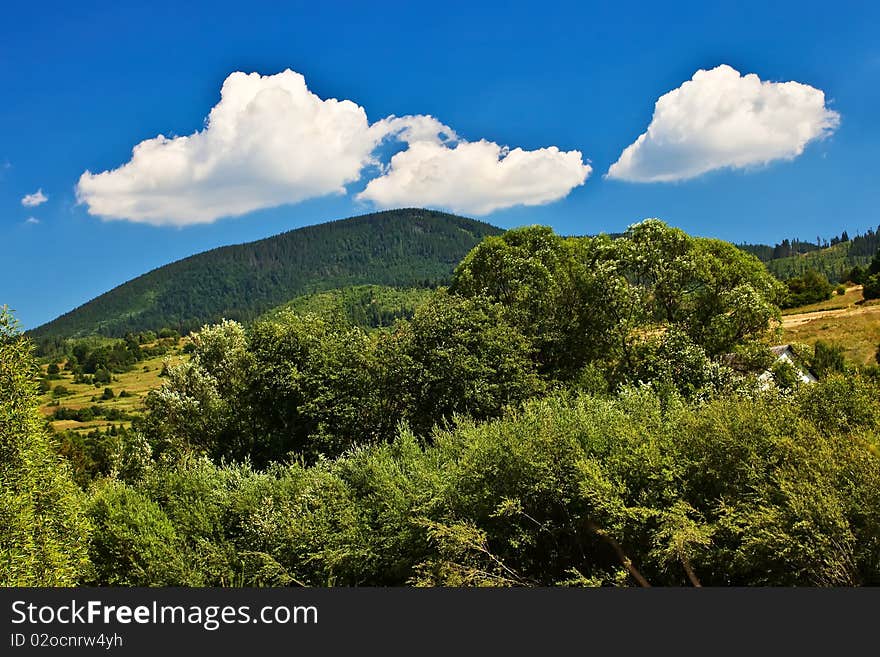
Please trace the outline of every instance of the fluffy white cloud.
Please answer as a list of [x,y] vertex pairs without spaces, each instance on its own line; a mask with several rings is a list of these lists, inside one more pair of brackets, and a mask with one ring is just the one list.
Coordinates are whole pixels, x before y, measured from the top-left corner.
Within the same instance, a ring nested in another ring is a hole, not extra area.
[[456,212],[480,215],[516,205],[537,205],[557,200],[565,196],[575,187],[584,183],[591,171],[591,166],[583,163],[580,151],[560,151],[556,146],[529,151],[518,148],[512,150],[485,140],[474,142],[460,141],[452,145],[446,140],[423,135],[419,139],[408,140],[408,148],[394,155],[385,174],[370,181],[357,198],[371,201],[382,207],[419,206],[444,207]]
[[664,182],[688,179],[718,168],[741,168],[765,164],[778,159],[792,159],[801,154],[808,143],[830,135],[839,124],[839,113],[826,108],[824,92],[799,82],[763,82],[754,74],[743,75],[726,64],[710,70],[698,70],[690,80],[659,98],[656,103],[653,118],[646,132],[624,150],[617,162],[610,167],[607,178],[636,182]]
[[[574,186],[582,183],[591,169],[581,163],[580,152],[561,153],[555,148],[526,152],[516,149],[508,153],[493,143],[460,143],[455,132],[431,116],[390,116],[370,125],[364,108],[348,100],[323,100],[309,90],[302,75],[288,70],[276,75],[233,73],[223,83],[220,102],[211,110],[204,129],[188,136],[170,138],[160,135],[134,146],[131,160],[117,169],[94,174],[86,170],[77,184],[77,198],[91,214],[110,219],[125,219],[160,225],[184,225],[209,221],[334,193],[343,193],[346,185],[360,179],[366,166],[375,165],[383,176],[360,195],[383,206],[391,204],[427,204],[481,213],[519,203],[534,204],[560,198]],[[403,140],[414,153],[394,155],[388,171],[374,155],[385,140]],[[432,164],[423,161],[431,145],[438,172],[435,189],[430,189],[424,174],[409,175],[411,166],[423,171]],[[466,173],[454,172],[454,166],[463,166]]]
[[36,207],[46,202],[48,198],[42,191],[41,187],[34,193],[25,195],[21,200],[21,204],[26,207]]
[[344,185],[358,180],[376,145],[376,134],[370,131],[365,109],[348,100],[321,99],[307,88],[303,75],[288,70],[272,76],[234,72],[223,83],[220,102],[211,110],[204,129],[189,136],[167,138],[161,135],[134,146],[131,160],[117,169],[96,174],[86,171],[77,184],[78,201],[88,204],[89,214],[158,224],[180,225],[210,222],[222,216],[230,216],[328,194],[344,192]]

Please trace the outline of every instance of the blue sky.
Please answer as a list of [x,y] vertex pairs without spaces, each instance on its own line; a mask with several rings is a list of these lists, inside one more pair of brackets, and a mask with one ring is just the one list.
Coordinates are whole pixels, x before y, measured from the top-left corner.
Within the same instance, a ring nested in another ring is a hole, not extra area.
[[[133,145],[159,135],[182,136],[201,130],[227,76],[235,70],[271,76],[289,68],[303,75],[309,91],[321,98],[349,99],[364,109],[371,124],[391,115],[429,115],[453,129],[464,143],[486,142],[532,151],[554,145],[561,152],[579,151],[592,170],[587,179],[551,203],[503,208],[480,217],[503,228],[543,222],[568,235],[620,230],[644,217],[657,216],[692,233],[739,241],[775,242],[785,237],[829,237],[845,229],[851,233],[880,224],[877,154],[880,146],[880,11],[875,3],[585,3],[346,3],[215,2],[178,7],[176,3],[35,3],[5,7],[0,33],[0,236],[4,259],[0,301],[11,306],[26,327],[34,327],[145,271],[208,248],[256,239],[304,225],[371,211],[377,202],[356,199],[369,178],[345,183],[345,194],[331,194],[214,221],[178,227],[92,216],[87,203],[77,204],[76,185],[83,173],[116,170],[131,159]],[[752,166],[719,168],[673,182],[633,182],[603,177],[625,149],[651,125],[657,99],[691,79],[699,69],[711,70],[722,64],[771,82],[796,81],[825,93],[824,116],[839,115],[839,122],[805,145],[801,154]],[[41,189],[48,201],[24,207],[22,198]]]

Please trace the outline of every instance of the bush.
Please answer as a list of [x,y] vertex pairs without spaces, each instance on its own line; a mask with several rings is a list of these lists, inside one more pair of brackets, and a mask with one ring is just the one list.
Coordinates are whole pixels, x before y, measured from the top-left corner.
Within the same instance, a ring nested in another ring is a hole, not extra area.
[[188,585],[187,570],[183,561],[183,546],[174,526],[160,506],[120,481],[109,480],[96,490],[90,503],[89,514],[96,530],[88,549],[93,566],[92,583],[116,586],[158,586],[175,584]]
[[813,348],[813,354],[810,360],[810,368],[816,376],[822,378],[832,373],[839,373],[844,371],[846,365],[843,346],[839,345],[831,345],[819,339],[815,344]]
[[846,286],[841,284],[841,285],[836,286],[835,291],[837,295],[842,296],[846,294]]
[[115,398],[114,392],[111,387],[106,387],[103,392],[101,396],[101,400],[111,400]]
[[112,379],[112,376],[108,369],[102,368],[98,368],[95,372],[93,376],[93,383],[97,385],[110,383]]
[[71,393],[67,387],[59,384],[54,387],[53,392],[53,397],[58,398],[70,395]]

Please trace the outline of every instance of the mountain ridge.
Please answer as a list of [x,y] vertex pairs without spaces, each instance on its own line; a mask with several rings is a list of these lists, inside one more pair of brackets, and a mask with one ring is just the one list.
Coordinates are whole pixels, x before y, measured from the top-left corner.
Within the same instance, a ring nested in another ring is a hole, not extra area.
[[269,309],[304,294],[348,286],[374,284],[395,287],[435,286],[445,281],[456,264],[484,237],[500,234],[504,230],[481,221],[437,211],[409,208],[359,215],[298,228],[250,242],[218,247],[160,266],[115,287],[89,301],[28,332],[37,342],[95,334],[119,338],[127,333],[169,327],[184,333],[222,318],[250,321]]

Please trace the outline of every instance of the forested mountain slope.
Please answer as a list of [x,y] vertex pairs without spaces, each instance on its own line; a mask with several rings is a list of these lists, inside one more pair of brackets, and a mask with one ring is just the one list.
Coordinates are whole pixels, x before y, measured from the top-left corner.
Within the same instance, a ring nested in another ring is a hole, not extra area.
[[866,265],[880,248],[880,226],[877,231],[870,229],[864,234],[859,234],[850,238],[845,230],[841,235],[819,245],[801,240],[785,240],[774,246],[759,244],[738,244],[740,248],[758,257],[773,275],[782,280],[802,275],[809,269],[817,271],[833,282],[843,282],[853,267]]
[[91,301],[30,332],[38,342],[97,333],[108,336],[169,327],[184,333],[222,318],[247,321],[300,295],[354,285],[373,284],[400,287],[433,286],[447,279],[458,262],[485,237],[503,232],[489,224],[449,214],[419,209],[403,209],[370,214],[302,228],[250,243],[218,248],[163,266],[121,285]]

